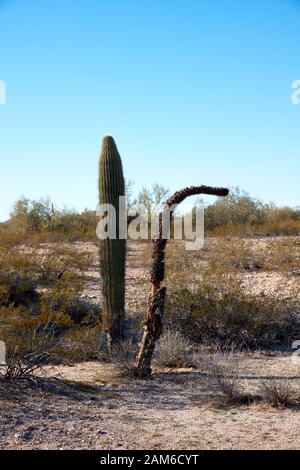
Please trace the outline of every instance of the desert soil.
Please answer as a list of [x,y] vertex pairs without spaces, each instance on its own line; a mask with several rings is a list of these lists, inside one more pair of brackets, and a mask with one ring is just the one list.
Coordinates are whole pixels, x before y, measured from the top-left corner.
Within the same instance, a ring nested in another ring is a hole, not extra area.
[[[296,449],[300,447],[299,424],[300,408],[285,408],[279,409],[258,403],[232,406],[216,401],[209,388],[209,380],[198,371],[185,369],[157,371],[151,381],[130,381],[121,377],[112,365],[89,362],[71,366],[58,366],[48,371],[48,375],[67,379],[78,383],[76,389],[53,384],[48,387],[27,389],[26,393],[15,391],[1,401],[0,426],[0,449],[181,449]],[[273,380],[288,377],[299,385],[300,377],[300,364],[294,366],[290,356],[269,355],[257,353],[249,357],[245,355],[241,360],[244,372],[241,376],[247,388],[255,389],[262,378],[269,377]]]
[[[216,397],[209,387],[209,377],[194,369],[156,369],[151,381],[132,380],[122,377],[114,365],[95,362],[87,362],[73,365],[62,365],[46,368],[44,385],[17,389],[12,387],[0,394],[0,449],[211,449],[296,449],[300,447],[300,437],[298,429],[300,416],[300,408],[274,408],[259,402],[241,405],[227,405]],[[261,380],[283,380],[287,378],[300,387],[300,363],[293,363],[291,352],[261,351],[253,353],[240,353],[239,363],[241,380],[246,389],[254,393]],[[127,270],[127,311],[138,317],[142,314],[140,304],[135,300],[147,294],[147,262],[139,257],[139,247],[132,244],[129,253],[130,264]],[[280,272],[260,272],[256,273],[245,273],[245,286],[255,291],[280,292],[291,287],[299,287],[299,278]],[[82,297],[91,302],[98,303],[100,298],[100,281],[96,257],[97,247],[90,243],[79,243],[77,249],[90,252],[93,256],[93,261],[86,275],[86,284]]]

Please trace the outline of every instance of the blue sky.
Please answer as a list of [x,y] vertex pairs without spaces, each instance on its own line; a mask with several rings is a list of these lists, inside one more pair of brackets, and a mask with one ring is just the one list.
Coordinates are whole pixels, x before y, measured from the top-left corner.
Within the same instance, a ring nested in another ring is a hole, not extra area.
[[187,185],[200,184],[230,186],[238,185],[255,196],[284,205],[299,205],[300,187],[299,183],[300,163],[299,141],[300,107],[291,103],[292,82],[300,78],[299,50],[300,38],[300,2],[295,0],[108,0],[0,0],[0,80],[6,81],[7,93],[6,105],[0,105],[0,132],[1,186],[0,220],[6,220],[14,201],[22,195],[35,199],[48,195],[60,205],[65,204],[80,210],[86,207],[95,208],[97,200],[97,164],[102,136],[108,133],[114,136],[123,160],[125,176],[135,182],[136,189],[157,181],[174,190]]

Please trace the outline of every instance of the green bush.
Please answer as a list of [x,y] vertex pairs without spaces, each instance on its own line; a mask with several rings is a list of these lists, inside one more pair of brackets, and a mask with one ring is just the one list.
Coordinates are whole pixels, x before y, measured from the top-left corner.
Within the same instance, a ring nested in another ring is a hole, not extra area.
[[3,227],[0,233],[0,237],[14,236],[18,238],[23,237],[23,241],[33,241],[36,239],[40,241],[47,240],[51,241],[85,239],[96,240],[96,233],[97,217],[95,211],[85,210],[81,213],[68,209],[58,210],[49,199],[42,199],[37,201],[21,198],[15,204],[9,221],[6,225],[6,234]]
[[194,341],[200,342],[221,344],[225,347],[251,347],[265,345],[277,341],[288,341],[300,334],[300,323],[298,319],[299,307],[290,297],[280,300],[262,295],[258,296],[246,293],[237,277],[229,274],[223,275],[206,274],[202,280],[190,285],[183,286],[179,283],[169,289],[166,301],[167,320],[174,325],[180,325],[184,332]]
[[296,235],[300,233],[300,210],[287,207],[278,207],[274,204],[264,204],[259,200],[252,197],[247,193],[237,188],[231,188],[229,196],[225,198],[219,198],[212,204],[207,205],[205,209],[205,228],[215,234],[223,235],[225,234],[238,235],[238,234],[251,236],[256,235]]
[[56,245],[55,248],[44,247],[36,249],[29,247],[13,247],[0,249],[0,338],[6,342],[9,357],[14,359],[15,364],[22,362],[32,363],[34,357],[49,361],[61,361],[66,359],[74,361],[92,359],[96,357],[97,342],[102,328],[100,312],[97,307],[84,301],[80,298],[83,286],[82,272],[88,268],[89,256],[62,245]]
[[229,195],[225,198],[220,198],[215,202],[207,206],[205,210],[205,225],[208,230],[214,229],[214,228],[228,224],[244,224],[248,223],[250,224],[263,222],[263,204],[259,201],[252,198],[246,193],[241,191],[237,188],[232,188]]
[[[207,205],[205,209],[205,229],[215,235],[234,235],[251,236],[262,235],[266,236],[279,235],[298,235],[300,231],[300,208],[278,207],[274,203],[266,204],[252,197],[247,193],[237,188],[231,188],[229,196],[217,199],[214,203]],[[37,201],[21,198],[15,204],[9,222],[0,226],[0,238],[1,244],[18,244],[22,242],[73,240],[79,239],[96,241],[96,228],[98,220],[95,211],[85,210],[80,213],[70,209],[58,210],[48,198]],[[152,206],[160,207],[168,195],[168,190],[159,184],[152,185],[151,189],[143,188],[133,200],[132,196],[132,182],[127,185],[126,194],[129,208],[137,210],[142,203],[150,212]]]

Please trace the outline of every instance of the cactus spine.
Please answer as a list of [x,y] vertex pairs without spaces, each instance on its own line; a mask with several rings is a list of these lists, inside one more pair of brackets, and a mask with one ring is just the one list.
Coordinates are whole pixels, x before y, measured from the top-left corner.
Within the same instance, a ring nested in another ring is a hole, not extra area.
[[125,239],[119,239],[119,196],[125,196],[125,186],[121,159],[114,140],[111,136],[105,136],[103,140],[102,148],[99,165],[99,204],[110,204],[114,206],[116,213],[116,239],[107,238],[100,241],[99,249],[100,253],[100,265],[102,280],[102,285],[104,320],[104,328],[107,333],[109,345],[116,343],[123,339],[124,334],[125,300],[125,265],[126,243]]

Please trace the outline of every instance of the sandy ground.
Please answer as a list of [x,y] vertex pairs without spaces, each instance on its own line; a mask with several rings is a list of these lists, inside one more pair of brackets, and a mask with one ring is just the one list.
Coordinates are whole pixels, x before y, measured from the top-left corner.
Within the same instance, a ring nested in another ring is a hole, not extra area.
[[[126,303],[127,311],[129,315],[137,310],[137,300],[141,298],[141,289],[147,298],[149,286],[148,282],[150,262],[151,246],[145,242],[142,245],[136,242],[128,241],[127,246],[126,292]],[[297,265],[297,269],[284,271],[278,270],[263,271],[265,270],[248,272],[246,269],[237,275],[242,278],[245,289],[254,294],[259,294],[263,293],[278,297],[285,296],[292,291],[298,291],[298,300],[300,300],[300,265]],[[81,297],[95,303],[101,303],[101,278],[99,273],[98,260],[98,247],[92,243],[86,242],[73,243],[79,251],[82,251],[90,254],[92,258],[92,262],[89,269],[85,274],[86,278],[85,288]],[[203,259],[196,257],[194,274],[195,278],[201,277]],[[208,254],[214,250],[214,246],[217,242],[216,239],[207,238],[205,242],[205,250]],[[270,237],[265,239],[258,239],[257,243],[260,250],[266,249],[268,245],[273,239]],[[295,250],[300,257],[300,237],[285,237],[290,240],[295,240]],[[193,256],[193,252],[190,252],[190,256]],[[226,258],[226,253],[222,255]],[[281,238],[277,236],[277,240]]]
[[[132,381],[120,377],[112,365],[95,363],[84,363],[73,366],[58,366],[47,371],[49,375],[79,382],[77,389],[61,387],[60,382],[48,388],[27,390],[26,394],[15,391],[8,398],[1,400],[0,427],[0,449],[185,449],[296,449],[300,447],[299,425],[300,408],[287,408],[277,409],[265,404],[230,405],[216,401],[209,387],[209,377],[203,377],[199,371],[187,369],[157,371],[151,381]],[[290,355],[284,356],[258,353],[241,357],[241,376],[246,386],[255,391],[261,380],[269,376],[271,380],[286,377],[300,386],[300,364],[294,366]]]
[[[276,409],[259,402],[233,406],[217,400],[210,387],[209,377],[194,369],[156,370],[151,381],[134,381],[121,377],[113,365],[91,362],[70,366],[62,365],[46,369],[47,379],[42,388],[34,386],[21,391],[13,387],[0,394],[0,449],[247,449],[300,449],[300,437],[298,429],[300,417],[300,407]],[[292,362],[291,352],[257,352],[250,354],[242,354],[240,358],[240,376],[245,389],[254,393],[263,379],[282,380],[289,378],[300,390],[300,365]],[[130,244],[128,253],[129,265],[127,272],[127,311],[132,318],[139,318],[142,312],[138,299],[148,294],[147,272],[148,264],[146,258],[140,256],[140,246]],[[251,291],[278,295],[296,287],[300,293],[300,277],[281,272],[245,272],[244,279],[245,287]],[[92,254],[93,260],[89,270],[85,273],[86,281],[82,297],[91,303],[101,304],[101,280],[98,272],[97,247],[91,243],[78,243],[78,249]],[[64,385],[62,380],[72,381]]]

